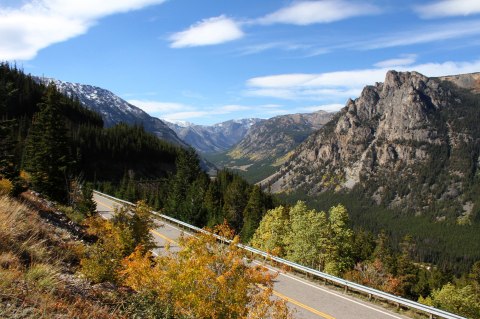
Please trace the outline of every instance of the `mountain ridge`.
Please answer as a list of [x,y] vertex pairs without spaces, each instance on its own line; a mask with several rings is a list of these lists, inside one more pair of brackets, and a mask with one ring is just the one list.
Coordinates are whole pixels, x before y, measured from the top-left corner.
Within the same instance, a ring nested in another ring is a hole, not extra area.
[[[262,181],[262,185],[270,187],[273,192],[297,192],[303,190],[313,196],[327,191],[346,192],[358,189],[378,204],[393,208],[400,208],[415,214],[421,214],[428,210],[436,210],[433,217],[438,220],[453,219],[459,222],[472,222],[479,207],[468,191],[476,187],[480,162],[480,133],[475,122],[479,119],[479,96],[475,93],[478,88],[478,73],[437,78],[428,78],[417,72],[404,72],[388,71],[384,82],[365,87],[360,97],[354,100],[349,100],[344,108],[323,128],[313,134],[298,147],[288,161],[274,174]],[[463,88],[458,87],[456,83],[461,83]]]
[[328,113],[324,111],[319,111],[311,113],[303,113],[289,114],[276,116],[266,120],[260,121],[252,125],[242,140],[237,143],[234,147],[221,154],[209,157],[210,160],[220,167],[227,167],[236,170],[248,180],[253,183],[258,182],[270,174],[280,165],[287,160],[292,153],[293,149],[313,132],[321,127],[331,119],[333,113]]
[[106,127],[110,127],[122,122],[131,125],[142,125],[145,130],[154,134],[158,137],[174,144],[184,147],[189,147],[186,143],[178,137],[176,133],[172,130],[161,120],[151,116],[139,108],[127,102],[109,90],[92,85],[62,81],[57,79],[42,77],[32,77],[39,82],[48,85],[51,83],[55,85],[59,91],[68,96],[77,99],[88,108],[100,114]]
[[248,119],[232,120],[226,121],[209,126],[205,125],[198,125],[191,123],[181,123],[179,124],[166,121],[166,123],[179,137],[198,151],[202,153],[216,153],[228,150],[229,149],[240,141],[247,133],[253,124],[263,121],[263,120],[255,118],[246,118]]

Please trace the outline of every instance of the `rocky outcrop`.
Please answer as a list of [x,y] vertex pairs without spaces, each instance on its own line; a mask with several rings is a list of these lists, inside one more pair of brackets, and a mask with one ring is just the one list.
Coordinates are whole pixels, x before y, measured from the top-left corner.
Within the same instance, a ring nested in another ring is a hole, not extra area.
[[380,204],[417,212],[432,209],[432,205],[440,200],[456,198],[447,210],[452,214],[460,214],[462,205],[468,200],[464,195],[467,185],[477,173],[479,164],[480,134],[477,122],[480,117],[478,95],[472,94],[478,87],[478,74],[436,78],[429,78],[416,72],[399,72],[391,71],[386,74],[385,82],[365,87],[360,97],[354,100],[349,100],[344,108],[324,127],[312,135],[296,149],[291,158],[273,175],[262,182],[269,185],[274,192],[286,192],[304,190],[313,195],[329,190],[340,191],[360,190]]

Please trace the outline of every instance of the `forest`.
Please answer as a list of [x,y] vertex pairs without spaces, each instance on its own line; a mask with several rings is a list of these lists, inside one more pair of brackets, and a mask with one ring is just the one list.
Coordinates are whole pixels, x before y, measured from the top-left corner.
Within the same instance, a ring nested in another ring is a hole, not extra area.
[[[140,123],[135,126],[120,124],[111,128],[103,128],[101,116],[85,108],[76,100],[62,95],[56,88],[39,84],[14,66],[3,63],[0,67],[0,192],[17,195],[29,187],[57,202],[80,208],[74,199],[79,192],[88,197],[93,188],[130,201],[144,200],[153,209],[200,227],[213,227],[227,223],[240,240],[296,262],[379,289],[474,318],[480,318],[480,263],[475,252],[475,243],[465,249],[465,260],[444,257],[449,247],[434,243],[433,252],[427,251],[426,245],[410,234],[414,227],[407,225],[403,234],[394,236],[384,231],[381,222],[367,231],[356,222],[359,212],[346,200],[343,207],[341,198],[331,198],[322,202],[325,211],[310,209],[302,202],[280,200],[228,170],[218,171],[215,178],[211,178],[201,169],[198,156],[193,149],[185,149],[169,144],[144,131]],[[98,268],[107,271],[113,267],[95,268],[95,256],[108,260],[120,261],[134,253],[137,246],[148,248],[148,243],[132,239],[131,245],[122,250],[118,258],[102,258],[105,247],[95,245],[90,255],[94,259],[84,260],[84,268],[94,281],[114,280],[115,274],[97,273]],[[138,287],[135,270],[139,267],[151,267],[142,254],[132,256],[131,264],[136,266],[128,273],[130,286]],[[120,230],[127,228],[121,224],[125,216],[119,219]],[[112,234],[112,238],[121,237],[121,234]],[[445,298],[449,294],[459,298]]]

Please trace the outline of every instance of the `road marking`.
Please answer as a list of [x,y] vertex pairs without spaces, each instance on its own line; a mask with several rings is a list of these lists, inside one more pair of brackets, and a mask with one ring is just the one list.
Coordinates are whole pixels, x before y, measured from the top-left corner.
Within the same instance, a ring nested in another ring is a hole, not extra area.
[[[177,244],[178,246],[178,243],[170,238],[165,236],[157,231],[153,229],[151,229],[150,232],[151,232],[165,240],[169,242],[170,243]],[[104,207],[110,209],[114,210],[114,207],[107,205],[99,201],[98,200],[98,204],[99,204]]]
[[[272,289],[272,293],[278,297],[298,306],[299,307],[311,312],[326,319],[335,319],[335,318],[329,315],[319,311],[300,302],[292,298],[286,296]],[[156,233],[161,237],[174,243],[177,243],[172,239],[167,237],[153,230],[151,231]]]
[[170,243],[172,243],[178,245],[178,243],[172,239],[164,235],[153,229],[151,229],[150,232],[151,232],[167,241]]
[[278,297],[298,306],[299,307],[309,311],[317,315],[326,319],[335,319],[335,317],[333,317],[325,313],[319,311],[302,303],[301,303],[296,300],[282,294],[274,290],[273,289],[273,294]]
[[105,207],[106,208],[110,209],[114,211],[115,209],[114,207],[107,205],[99,201],[98,200],[97,204],[101,204],[100,205]]

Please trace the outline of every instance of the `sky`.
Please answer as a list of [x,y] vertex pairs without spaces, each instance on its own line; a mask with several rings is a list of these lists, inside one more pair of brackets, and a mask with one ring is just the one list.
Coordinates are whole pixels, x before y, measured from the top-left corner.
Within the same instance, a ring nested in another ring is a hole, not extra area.
[[171,121],[186,121],[197,124],[209,125],[231,119],[252,118],[267,118],[284,114],[313,112],[318,110],[335,111],[343,107],[348,99],[358,97],[364,86],[383,81],[388,70],[417,71],[428,76],[439,76],[480,71],[480,0],[367,0],[363,1],[345,0],[294,1],[278,0],[5,0],[0,0],[0,61],[14,62],[27,73],[72,82],[94,85],[107,89],[154,116]]

